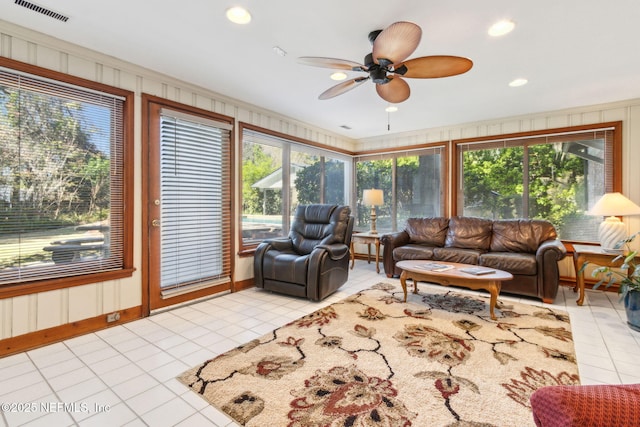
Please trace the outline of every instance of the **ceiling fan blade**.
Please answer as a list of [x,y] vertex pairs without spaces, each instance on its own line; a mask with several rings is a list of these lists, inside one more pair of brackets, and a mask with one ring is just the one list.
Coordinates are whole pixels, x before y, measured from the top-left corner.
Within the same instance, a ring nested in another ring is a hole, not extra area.
[[410,88],[407,82],[397,76],[390,77],[389,83],[376,85],[376,90],[379,96],[389,103],[399,103],[404,101],[410,97]]
[[464,57],[440,55],[415,58],[407,61],[393,68],[397,70],[404,65],[407,69],[406,73],[401,73],[402,77],[415,78],[435,78],[446,77],[461,74],[470,70],[473,65],[472,61]]
[[365,71],[365,66],[355,62],[346,60],[332,58],[318,57],[301,57],[297,60],[300,64],[313,66],[326,68],[347,70],[356,71]]
[[391,25],[381,32],[376,38],[373,44],[373,58],[376,63],[379,63],[380,59],[388,59],[390,64],[399,63],[408,57],[417,47],[421,39],[422,31],[420,27],[414,23],[401,21]]
[[361,84],[365,81],[369,79],[369,77],[359,77],[343,82],[332,87],[328,89],[319,95],[318,99],[323,100],[329,99],[342,94],[348,91],[353,89]]

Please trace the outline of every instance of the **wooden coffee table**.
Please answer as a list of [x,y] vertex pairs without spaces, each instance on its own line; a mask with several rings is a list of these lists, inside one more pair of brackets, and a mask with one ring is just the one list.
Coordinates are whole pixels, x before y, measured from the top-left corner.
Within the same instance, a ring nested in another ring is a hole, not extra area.
[[406,280],[413,280],[414,284],[414,293],[418,293],[417,281],[422,281],[447,286],[451,285],[465,287],[473,290],[482,289],[487,290],[490,294],[490,313],[491,319],[496,320],[494,311],[501,288],[501,282],[514,278],[510,273],[500,270],[492,268],[493,272],[488,274],[476,275],[459,271],[463,268],[477,267],[477,266],[459,263],[433,261],[435,263],[454,267],[453,269],[442,271],[431,271],[419,268],[421,265],[432,263],[432,261],[422,260],[412,260],[408,261],[400,261],[395,265],[402,270],[400,280],[404,294],[405,303],[407,299],[407,293]]

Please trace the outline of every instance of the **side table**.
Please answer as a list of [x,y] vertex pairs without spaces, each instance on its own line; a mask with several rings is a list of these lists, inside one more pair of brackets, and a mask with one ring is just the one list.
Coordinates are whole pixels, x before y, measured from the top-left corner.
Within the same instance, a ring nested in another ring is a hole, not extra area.
[[380,234],[373,234],[369,232],[364,232],[360,233],[355,233],[352,235],[350,251],[351,253],[351,269],[353,269],[355,263],[355,259],[354,242],[357,241],[367,244],[368,248],[368,255],[367,260],[369,264],[371,261],[371,244],[373,243],[375,246],[375,253],[376,271],[379,275],[380,271],[379,267],[380,249]]
[[[573,256],[574,265],[576,273],[576,284],[574,288],[574,292],[579,291],[579,296],[577,300],[577,305],[582,306],[584,301],[585,291],[585,286],[584,271],[580,271],[586,263],[592,263],[599,266],[618,267],[623,264],[623,258],[615,262],[613,260],[621,254],[618,252],[610,252],[606,251],[599,246],[573,244],[574,251]],[[627,274],[631,275],[634,271],[630,269]]]

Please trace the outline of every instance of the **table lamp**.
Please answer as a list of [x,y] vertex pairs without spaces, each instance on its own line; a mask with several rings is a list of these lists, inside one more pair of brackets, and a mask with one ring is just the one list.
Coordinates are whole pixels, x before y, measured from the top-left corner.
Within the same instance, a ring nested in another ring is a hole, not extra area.
[[598,234],[602,249],[606,251],[619,251],[621,248],[615,246],[628,236],[624,225],[617,216],[623,216],[640,215],[640,207],[618,192],[604,194],[587,213],[588,215],[601,216],[606,217],[599,227]]
[[383,205],[383,190],[379,189],[369,189],[367,190],[363,190],[363,204],[366,206],[371,206],[371,212],[370,216],[371,220],[371,228],[369,232],[371,234],[378,234],[376,228],[376,221],[377,217],[376,212],[376,206],[380,206]]

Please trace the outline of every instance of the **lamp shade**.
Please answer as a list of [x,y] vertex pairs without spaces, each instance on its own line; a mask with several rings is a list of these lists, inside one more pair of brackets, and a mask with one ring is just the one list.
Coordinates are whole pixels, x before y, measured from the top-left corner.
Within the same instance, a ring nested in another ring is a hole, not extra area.
[[367,190],[363,190],[363,204],[366,206],[380,206],[384,204],[383,195],[383,190],[379,189],[369,189]]
[[605,193],[587,213],[588,215],[603,216],[623,216],[640,215],[640,207],[619,192],[612,193]]

